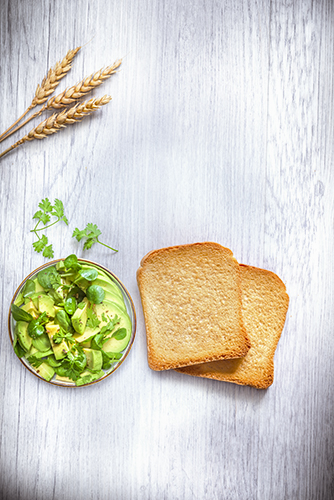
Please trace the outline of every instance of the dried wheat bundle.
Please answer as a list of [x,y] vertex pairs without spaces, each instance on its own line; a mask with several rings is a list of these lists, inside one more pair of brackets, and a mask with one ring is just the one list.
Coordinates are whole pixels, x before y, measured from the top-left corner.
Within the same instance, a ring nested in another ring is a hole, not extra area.
[[76,102],[80,99],[99,86],[114,73],[116,73],[117,68],[122,64],[122,60],[117,60],[114,64],[102,69],[78,82],[77,84],[65,90],[57,96],[52,97],[37,111],[29,117],[17,127],[10,132],[5,138],[14,133],[30,121],[40,115],[46,110],[56,109],[60,109]]
[[[54,67],[50,69],[40,85],[38,85],[33,99],[30,105],[22,115],[4,132],[0,136],[0,142],[10,136],[14,132],[13,128],[25,117],[28,112],[36,106],[45,103],[50,95],[54,92],[60,81],[68,72],[71,68],[71,63],[81,47],[78,47],[68,52],[61,62],[57,62]],[[17,127],[16,130],[21,127]]]
[[53,134],[58,132],[61,128],[65,128],[67,125],[75,123],[79,121],[104,105],[110,102],[111,97],[107,95],[103,96],[103,97],[91,99],[81,103],[76,104],[70,108],[59,113],[55,113],[35,127],[26,135],[10,147],[0,154],[0,158],[12,150],[28,141],[31,141],[35,139],[43,139]]

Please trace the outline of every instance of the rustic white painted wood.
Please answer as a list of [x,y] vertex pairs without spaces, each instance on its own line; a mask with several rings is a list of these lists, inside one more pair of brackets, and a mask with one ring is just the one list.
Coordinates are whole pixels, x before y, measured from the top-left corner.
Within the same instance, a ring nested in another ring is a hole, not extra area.
[[[334,282],[333,253],[334,122],[333,103],[334,3],[330,0],[226,0],[64,1],[1,0],[0,5],[0,133],[25,110],[47,70],[71,48],[83,45],[68,76],[59,84],[60,91],[120,57],[125,57],[120,71],[93,95],[111,94],[113,101],[96,115],[45,140],[27,143],[0,160],[0,224],[1,306],[0,369],[0,497],[4,500],[111,500],[188,500],[192,499],[225,500],[327,500],[333,497],[334,452],[333,419]],[[285,328],[275,356],[275,382],[267,391],[183,376],[175,372],[155,373],[147,367],[144,323],[135,274],[144,253],[162,246],[206,240],[216,241],[231,248],[239,261],[275,271],[286,283],[291,302]],[[35,378],[25,370],[12,351],[7,332],[9,300],[22,279],[45,260],[32,250],[32,217],[41,198],[62,199],[71,225],[58,225],[47,233],[59,258],[74,252],[106,265],[122,279],[135,301],[139,325],[134,347],[122,368],[101,384],[76,390],[54,387]],[[97,246],[86,252],[70,237],[74,227],[84,227],[87,222],[95,222],[102,231],[104,240],[119,249],[117,255]],[[31,129],[30,125],[1,144],[0,152]]]

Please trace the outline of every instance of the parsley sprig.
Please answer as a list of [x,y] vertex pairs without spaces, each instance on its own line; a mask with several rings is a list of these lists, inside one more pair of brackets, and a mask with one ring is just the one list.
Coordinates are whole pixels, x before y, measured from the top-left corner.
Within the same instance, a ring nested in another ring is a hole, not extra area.
[[115,252],[119,251],[104,243],[99,240],[99,237],[102,233],[98,228],[96,224],[88,223],[84,229],[80,231],[77,227],[73,232],[72,237],[74,237],[80,242],[84,237],[86,240],[84,244],[83,249],[90,249],[94,243],[98,243],[110,249]]
[[[61,221],[64,221],[67,226],[68,224],[68,220],[64,214],[64,209],[62,201],[58,199],[55,199],[53,206],[49,199],[45,197],[39,204],[39,210],[34,214],[33,219],[37,220],[35,227],[31,230],[38,239],[33,244],[34,250],[39,253],[42,252],[43,256],[47,258],[54,258],[53,245],[49,243],[48,238],[45,234],[39,235],[39,231],[44,231],[48,228],[56,224]],[[41,223],[44,227],[39,227]]]

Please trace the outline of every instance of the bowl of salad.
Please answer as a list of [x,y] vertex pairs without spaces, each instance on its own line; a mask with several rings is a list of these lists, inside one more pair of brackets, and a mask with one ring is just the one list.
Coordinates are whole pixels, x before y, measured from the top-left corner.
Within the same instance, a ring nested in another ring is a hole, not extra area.
[[58,386],[75,387],[87,386],[103,380],[111,374],[123,363],[133,344],[136,331],[136,315],[134,305],[130,295],[119,279],[110,271],[97,263],[79,258],[73,254],[64,259],[58,259],[43,265],[28,275],[17,289],[11,302],[8,319],[9,333],[15,354],[29,371],[41,379]]

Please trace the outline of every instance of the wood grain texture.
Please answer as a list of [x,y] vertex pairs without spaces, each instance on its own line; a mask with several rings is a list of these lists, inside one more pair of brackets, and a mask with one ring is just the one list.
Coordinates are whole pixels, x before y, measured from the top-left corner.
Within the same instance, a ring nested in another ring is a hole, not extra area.
[[[26,144],[0,160],[0,262],[1,270],[0,405],[0,499],[7,500],[110,500],[194,499],[227,500],[330,500],[334,488],[333,381],[333,246],[334,125],[333,100],[334,6],[332,0],[252,0],[134,1],[42,0],[37,6],[33,1],[3,0],[0,4],[0,134],[25,110],[45,72],[70,49],[84,44],[59,91],[124,56],[121,70],[92,95],[110,94],[114,100],[90,118],[47,139]],[[285,283],[291,300],[287,320],[275,357],[275,381],[267,391],[190,377],[176,372],[153,373],[147,366],[144,322],[135,274],[142,257],[149,251],[163,246],[213,240],[232,249],[239,262],[275,271]],[[48,232],[58,258],[74,252],[107,266],[124,282],[135,302],[138,320],[137,336],[132,351],[122,368],[100,385],[74,390],[52,387],[30,375],[13,354],[6,329],[10,298],[23,278],[45,260],[32,251],[32,217],[41,198],[62,199],[71,225],[59,225]],[[70,236],[75,227],[83,228],[88,221],[98,224],[105,241],[120,250],[116,255],[101,247],[86,252]],[[12,143],[10,139],[1,143],[1,151]]]

